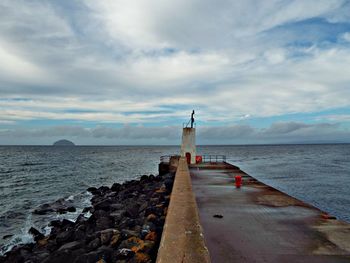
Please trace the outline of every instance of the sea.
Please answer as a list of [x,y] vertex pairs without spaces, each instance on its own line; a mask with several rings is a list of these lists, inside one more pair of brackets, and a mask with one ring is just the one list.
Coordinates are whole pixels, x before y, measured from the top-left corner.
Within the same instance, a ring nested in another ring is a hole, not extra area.
[[[50,229],[47,225],[51,220],[64,218],[73,220],[80,214],[84,207],[89,206],[91,196],[86,190],[90,186],[98,187],[104,185],[110,186],[116,182],[121,183],[128,180],[136,179],[145,174],[158,174],[159,156],[178,154],[180,150],[178,146],[86,146],[64,147],[42,146],[0,146],[0,253],[4,253],[16,244],[31,242],[33,238],[28,233],[29,228],[33,226],[48,234]],[[253,177],[290,195],[313,205],[335,216],[339,219],[350,222],[350,144],[334,144],[304,145],[255,145],[233,146],[197,146],[197,155],[225,155],[228,162],[238,166]],[[44,215],[36,215],[31,212],[40,205],[56,201],[61,198],[69,200],[78,208],[76,212],[59,215],[55,213]]]

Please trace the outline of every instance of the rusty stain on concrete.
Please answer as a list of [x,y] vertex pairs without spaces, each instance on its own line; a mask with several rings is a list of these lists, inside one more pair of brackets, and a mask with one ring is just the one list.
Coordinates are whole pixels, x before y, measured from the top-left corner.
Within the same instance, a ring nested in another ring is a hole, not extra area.
[[[335,246],[340,249],[340,254],[348,255],[350,252],[350,224],[338,220],[326,219],[321,219],[318,223],[313,226],[314,229],[324,234],[329,241]],[[324,246],[320,246],[314,250],[314,254],[334,254],[333,251],[323,247]]]
[[[203,228],[205,240],[209,250],[212,262],[350,262],[350,224],[333,219],[318,209],[262,183],[245,173],[235,166],[220,163],[217,167],[215,164],[202,164],[198,166],[191,166],[192,183],[198,205],[200,220]],[[239,189],[234,188],[234,175],[242,175],[243,186]],[[221,219],[212,216],[216,214],[223,215]]]

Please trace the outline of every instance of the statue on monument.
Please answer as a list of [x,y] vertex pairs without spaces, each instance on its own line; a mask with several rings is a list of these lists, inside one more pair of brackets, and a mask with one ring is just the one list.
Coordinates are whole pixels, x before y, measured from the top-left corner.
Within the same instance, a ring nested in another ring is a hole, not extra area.
[[193,128],[194,120],[194,116],[195,112],[193,109],[191,116],[191,128]]

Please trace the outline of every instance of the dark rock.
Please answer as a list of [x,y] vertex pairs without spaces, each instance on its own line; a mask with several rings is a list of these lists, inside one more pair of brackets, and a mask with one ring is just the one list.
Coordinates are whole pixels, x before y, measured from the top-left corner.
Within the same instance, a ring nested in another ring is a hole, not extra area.
[[101,246],[97,251],[100,257],[101,258],[105,260],[106,262],[110,262],[113,251],[113,249],[106,246]]
[[78,256],[74,262],[75,263],[94,263],[98,262],[101,258],[99,257],[99,253],[96,251],[92,251],[92,252],[84,254]]
[[57,235],[56,238],[56,242],[59,244],[61,244],[72,241],[74,234],[73,230],[69,230],[62,232]]
[[118,235],[121,233],[117,230],[113,229],[106,229],[102,231],[101,230],[100,237],[101,243],[102,245],[106,245],[110,243],[111,239],[113,236],[114,235]]
[[149,214],[147,217],[147,221],[151,222],[155,222],[157,218],[158,217],[154,214]]
[[112,202],[110,199],[106,199],[104,200],[103,200],[95,204],[94,205],[95,210],[101,210],[108,211],[110,210],[110,206]]
[[106,186],[102,186],[97,189],[100,193],[105,193],[109,191],[110,189],[110,188]]
[[50,212],[54,212],[54,209],[49,205],[51,204],[43,204],[33,211],[34,214],[43,215]]
[[110,212],[110,217],[111,217],[116,221],[120,220],[121,219],[122,219],[126,212],[127,211],[121,210],[119,211],[115,211],[111,213]]
[[5,235],[4,234],[3,239],[7,239],[12,237],[14,235],[12,234],[7,234],[9,235]]
[[74,226],[74,222],[70,220],[66,219],[64,219],[61,221],[62,227],[73,226]]
[[101,246],[97,251],[93,251],[88,253],[82,254],[78,256],[74,263],[87,263],[106,262],[112,262],[111,260],[113,251],[112,249],[104,246]]
[[132,227],[133,229],[136,225],[136,220],[134,219],[128,219],[126,222],[126,226],[131,229]]
[[82,240],[86,238],[86,234],[85,229],[87,228],[83,225],[80,226],[75,230],[74,235],[74,240]]
[[52,220],[49,224],[49,226],[56,227],[61,227],[62,223],[60,220]]
[[144,211],[147,207],[148,206],[148,202],[143,202],[139,208],[139,211],[138,212],[140,213]]
[[122,185],[118,183],[114,183],[111,188],[112,191],[117,192],[121,189]]
[[116,253],[115,258],[117,260],[129,259],[133,257],[135,253],[130,249],[126,248],[120,248],[122,249],[118,249]]
[[130,230],[124,229],[121,231],[121,235],[122,239],[126,239],[132,237],[136,237],[138,236],[138,232]]
[[4,262],[17,263],[23,263],[25,259],[18,253],[14,252],[10,253],[7,253],[6,256],[6,261]]
[[112,226],[114,225],[112,220],[108,217],[101,217],[96,220],[96,229],[98,230],[102,230],[110,228],[114,227]]
[[75,209],[72,205],[72,201],[61,198],[52,203],[48,204],[44,204],[35,209],[33,213],[36,214],[42,215],[51,212],[65,213],[68,211],[73,211]]
[[66,219],[63,219],[61,222],[62,227],[73,227],[74,226],[74,222],[70,220]]
[[72,251],[67,250],[64,250],[60,251],[56,251],[50,254],[50,256],[45,259],[42,263],[55,263],[70,262],[74,262],[75,258],[73,253],[72,252]]
[[[55,251],[57,250],[59,246],[56,241],[55,239],[51,239],[51,240],[49,238],[47,245],[46,244],[46,249],[51,252]],[[51,238],[51,236],[49,237]]]
[[130,204],[130,205],[126,207],[126,215],[132,218],[136,218],[138,215],[139,209],[139,205],[135,204]]
[[39,231],[33,227],[31,227],[28,232],[28,233],[32,235],[35,241],[37,241],[44,238],[44,235]]
[[95,238],[95,239],[91,241],[88,245],[88,248],[92,250],[96,250],[99,246],[100,248],[101,243],[100,238]]
[[121,236],[119,230],[118,232],[114,232],[112,238],[111,236],[110,245],[112,247],[117,247],[118,243],[119,243],[120,239]]
[[93,194],[96,193],[97,189],[96,187],[90,187],[86,190],[89,192]]
[[65,208],[59,208],[56,212],[59,214],[63,214],[67,213],[67,209]]
[[77,241],[72,241],[74,242],[70,242],[63,245],[58,249],[58,251],[65,250],[74,250],[80,248],[82,245],[82,243]]
[[110,205],[110,209],[113,211],[118,210],[122,210],[124,207],[124,205],[119,203],[114,203]]
[[153,252],[153,251],[155,247],[155,242],[153,241],[147,240],[144,242],[144,246],[143,251],[148,254],[154,253]]
[[73,206],[71,206],[67,208],[67,211],[70,212],[76,212],[76,208]]
[[152,231],[150,232],[145,236],[145,240],[155,241],[157,240],[157,236],[156,232]]
[[79,225],[87,221],[87,218],[83,215],[85,214],[80,214],[77,218],[75,222],[75,226]]
[[[79,263],[104,261],[109,262],[154,262],[156,258],[159,242],[165,220],[167,209],[170,199],[170,193],[173,183],[173,177],[166,175],[162,177],[152,175],[148,176],[144,175],[138,180],[132,180],[122,184],[114,183],[111,188],[105,187],[96,188],[91,187],[87,190],[92,193],[91,203],[92,207],[84,208],[84,212],[91,212],[91,216],[87,218],[81,213],[75,222],[67,220],[54,220],[50,222],[51,232],[49,236],[45,237],[37,230],[32,230],[33,237],[37,236],[35,245],[20,245],[6,254],[6,262],[47,262],[72,262]],[[37,213],[58,212],[62,213],[75,211],[73,203],[64,199],[59,199],[52,203],[43,205],[37,208]]]
[[50,256],[49,252],[44,250],[45,251],[40,251],[35,253],[34,257],[33,262],[41,262],[45,260],[45,258],[49,257]]
[[92,208],[93,207],[85,207],[82,212],[82,213],[86,213],[90,211]]
[[164,184],[167,190],[170,191],[172,190],[173,182],[173,180],[169,178],[168,178],[164,180]]
[[150,222],[146,222],[143,227],[148,227],[151,231],[155,231],[156,229],[156,227],[154,223]]

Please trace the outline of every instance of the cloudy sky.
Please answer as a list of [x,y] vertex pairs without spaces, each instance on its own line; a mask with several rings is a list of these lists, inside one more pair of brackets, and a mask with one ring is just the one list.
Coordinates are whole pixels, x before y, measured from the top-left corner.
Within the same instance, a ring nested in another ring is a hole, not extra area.
[[49,144],[60,138],[70,139],[79,144],[179,144],[182,124],[187,121],[192,110],[196,109],[198,142],[204,144],[221,144],[350,142],[350,1],[336,0],[297,0],[293,1],[227,0],[137,0],[62,0],[58,1],[32,0],[0,0],[0,144]]

